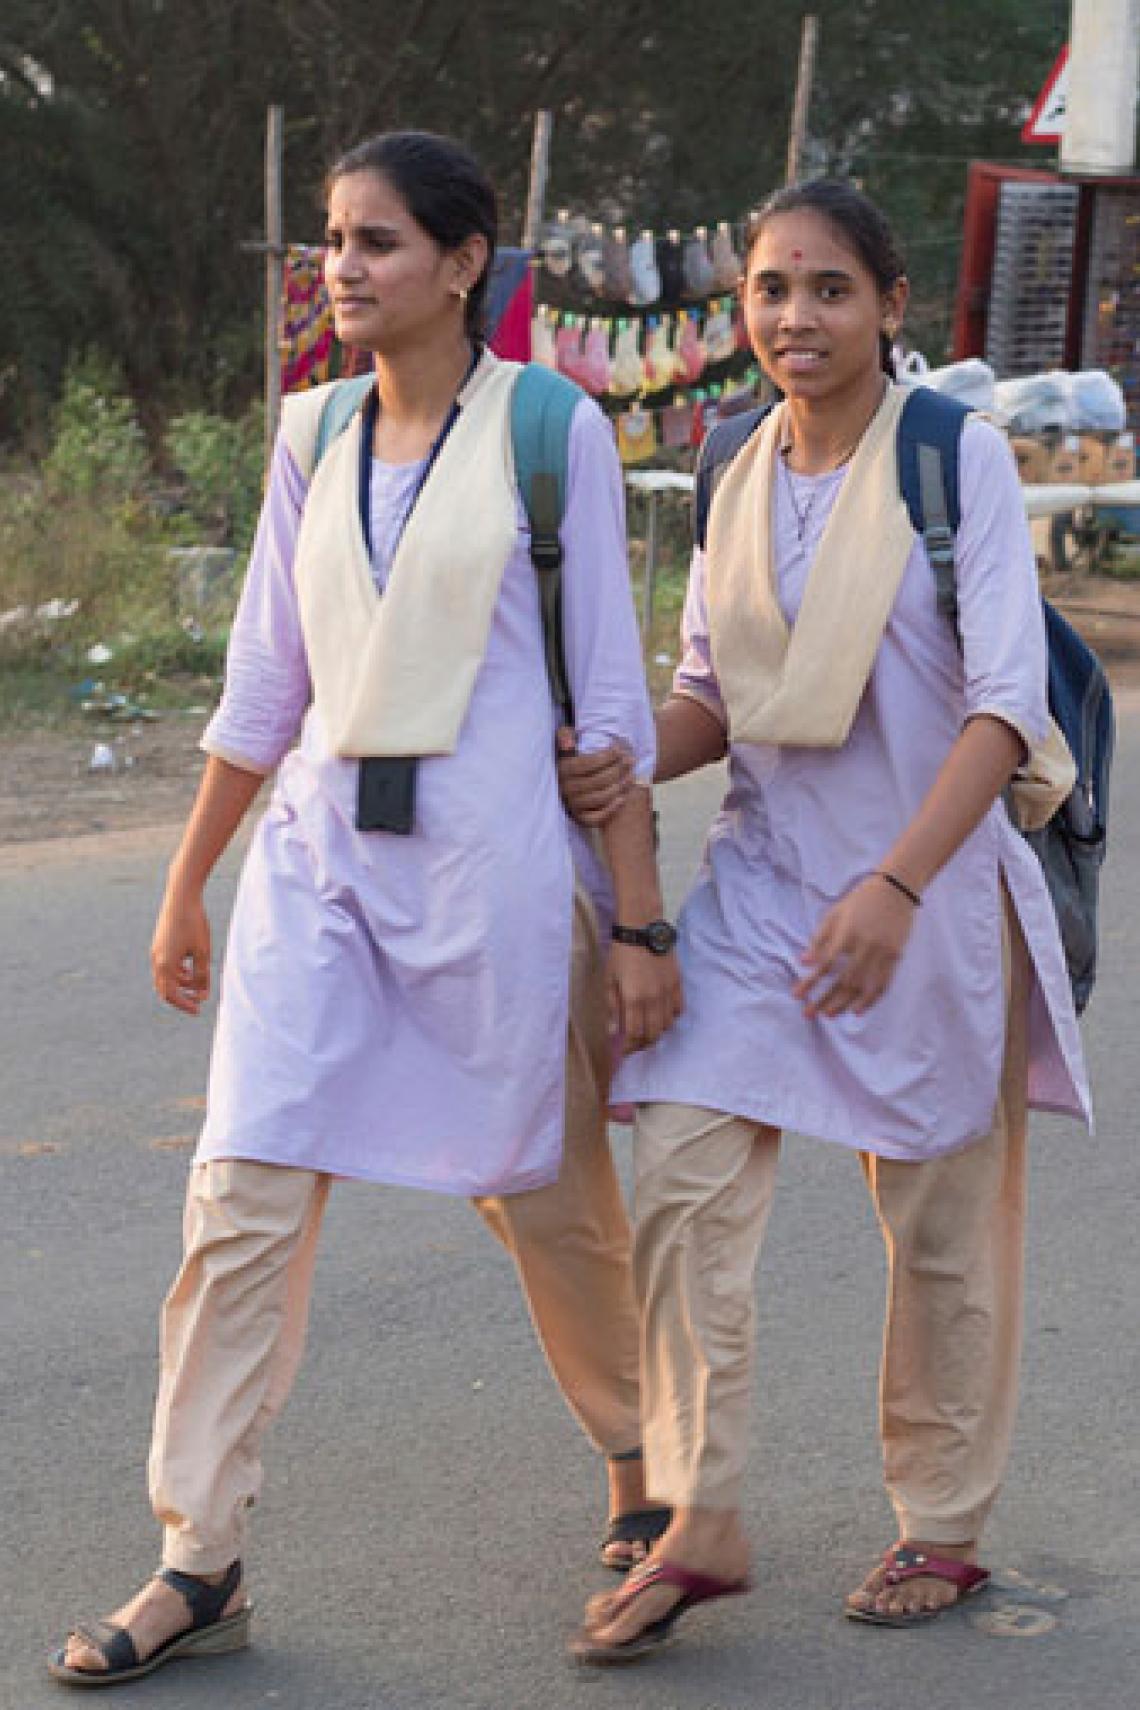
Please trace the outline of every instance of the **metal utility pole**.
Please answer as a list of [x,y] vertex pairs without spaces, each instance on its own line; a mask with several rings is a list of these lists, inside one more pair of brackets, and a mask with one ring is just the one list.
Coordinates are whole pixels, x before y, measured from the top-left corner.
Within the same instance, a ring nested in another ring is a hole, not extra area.
[[786,163],[785,182],[791,183],[798,179],[806,136],[819,28],[817,15],[807,14],[802,19],[801,45]]
[[1137,84],[1140,67],[1140,0],[1072,0],[1066,110],[1060,154],[1061,170],[1072,174],[1128,174],[1135,163]]

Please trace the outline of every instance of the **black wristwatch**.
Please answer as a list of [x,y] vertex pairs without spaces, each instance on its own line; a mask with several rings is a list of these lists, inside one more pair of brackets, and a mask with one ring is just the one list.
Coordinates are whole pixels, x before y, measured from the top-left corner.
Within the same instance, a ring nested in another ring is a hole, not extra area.
[[657,919],[640,928],[632,928],[616,924],[611,928],[611,936],[615,942],[644,948],[658,956],[666,955],[674,948],[677,938],[677,931],[671,923],[663,919]]

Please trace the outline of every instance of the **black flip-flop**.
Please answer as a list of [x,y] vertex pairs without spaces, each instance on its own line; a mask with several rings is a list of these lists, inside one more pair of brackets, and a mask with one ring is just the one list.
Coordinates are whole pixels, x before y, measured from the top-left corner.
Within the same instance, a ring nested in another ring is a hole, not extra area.
[[599,1547],[599,1556],[603,1565],[612,1571],[625,1574],[638,1563],[635,1559],[622,1562],[607,1559],[606,1552],[611,1545],[621,1543],[635,1545],[642,1542],[647,1549],[664,1534],[672,1520],[672,1508],[667,1506],[651,1506],[642,1509],[623,1512],[610,1520]]

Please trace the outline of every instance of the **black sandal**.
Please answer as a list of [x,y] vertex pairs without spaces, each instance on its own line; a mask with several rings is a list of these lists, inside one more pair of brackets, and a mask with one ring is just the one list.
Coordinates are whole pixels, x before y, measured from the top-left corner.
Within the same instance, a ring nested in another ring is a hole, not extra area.
[[667,1506],[653,1506],[620,1514],[611,1519],[599,1547],[599,1556],[604,1566],[615,1572],[625,1573],[638,1564],[641,1558],[632,1555],[624,1561],[608,1559],[606,1552],[612,1545],[620,1543],[634,1545],[643,1544],[647,1555],[651,1545],[664,1534],[672,1520],[672,1508]]
[[218,1585],[174,1569],[162,1569],[156,1576],[182,1595],[191,1615],[191,1625],[172,1636],[141,1662],[131,1633],[109,1621],[99,1621],[73,1628],[70,1636],[79,1637],[101,1653],[107,1665],[105,1669],[83,1669],[66,1664],[66,1646],[48,1661],[49,1672],[58,1680],[77,1687],[103,1687],[141,1678],[178,1656],[224,1654],[249,1645],[251,1608],[248,1603],[227,1618],[221,1613],[242,1580],[241,1561],[234,1561]]

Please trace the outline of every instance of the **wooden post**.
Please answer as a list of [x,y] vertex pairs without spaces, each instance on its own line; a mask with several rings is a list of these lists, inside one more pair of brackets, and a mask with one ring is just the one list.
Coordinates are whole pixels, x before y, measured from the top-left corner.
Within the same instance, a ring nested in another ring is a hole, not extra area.
[[648,648],[651,636],[658,551],[658,509],[660,498],[660,492],[651,486],[645,495],[647,505],[646,554],[642,595],[641,634],[643,649]]
[[537,111],[533,136],[528,193],[522,240],[522,249],[533,252],[542,222],[546,188],[549,170],[550,145],[553,126],[553,114],[546,109]]
[[270,464],[280,411],[281,390],[279,337],[281,304],[284,274],[284,245],[282,191],[283,163],[283,109],[279,104],[268,107],[265,149],[265,374],[264,378],[266,471]]
[[817,15],[807,14],[802,21],[801,46],[786,164],[785,183],[792,183],[798,178],[806,135],[819,27]]

